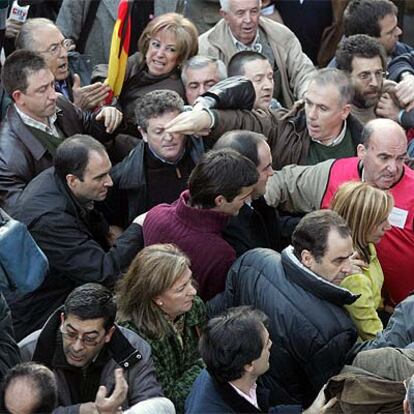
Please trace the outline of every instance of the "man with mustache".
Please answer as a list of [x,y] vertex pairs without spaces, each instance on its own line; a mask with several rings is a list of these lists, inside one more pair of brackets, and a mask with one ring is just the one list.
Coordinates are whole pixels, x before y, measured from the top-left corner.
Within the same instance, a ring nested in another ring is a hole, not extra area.
[[[391,117],[398,121],[398,114],[401,109],[392,99],[394,83],[383,79],[386,73],[386,57],[385,50],[378,40],[372,37],[362,34],[357,34],[344,39],[339,46],[336,55],[336,60],[338,69],[342,70],[350,76],[355,92],[351,107],[351,112],[361,123],[365,124],[369,121],[378,117]],[[391,103],[392,113],[384,112],[384,107],[387,102]]]

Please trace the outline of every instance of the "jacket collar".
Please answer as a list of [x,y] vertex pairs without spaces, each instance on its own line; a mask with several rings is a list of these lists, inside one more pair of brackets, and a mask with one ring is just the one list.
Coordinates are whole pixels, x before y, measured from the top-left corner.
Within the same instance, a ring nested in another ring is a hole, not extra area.
[[[55,347],[58,346],[58,330],[60,326],[60,315],[63,310],[63,305],[53,313],[46,322],[39,335],[33,355],[32,360],[37,361],[53,369],[53,360]],[[127,369],[134,365],[142,358],[142,354],[136,349],[132,345],[123,334],[117,325],[115,325],[115,330],[111,338],[110,342],[106,345],[114,360],[125,369]]]
[[355,295],[346,289],[336,285],[321,277],[304,266],[297,258],[294,254],[292,246],[289,246],[282,251],[282,262],[287,278],[304,289],[308,291],[322,300],[328,301],[339,306],[349,305],[356,301],[360,295]]

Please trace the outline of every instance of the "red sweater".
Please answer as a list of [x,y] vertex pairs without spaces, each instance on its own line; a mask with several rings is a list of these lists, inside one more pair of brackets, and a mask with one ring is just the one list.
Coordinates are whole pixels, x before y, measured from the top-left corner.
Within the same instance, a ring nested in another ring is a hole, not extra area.
[[[395,208],[400,209],[407,214],[406,220],[401,223],[402,229],[393,225],[391,229],[387,231],[380,242],[376,247],[380,263],[384,273],[384,288],[391,300],[392,304],[397,304],[407,297],[414,288],[414,233],[413,229],[414,213],[414,171],[405,166],[402,178],[389,190],[394,199]],[[321,208],[327,208],[335,192],[339,185],[347,181],[356,180],[360,180],[358,169],[359,160],[356,158],[346,158],[335,161],[332,166],[324,197],[322,201]]]
[[199,285],[199,295],[205,302],[224,290],[227,273],[230,267],[236,258],[235,250],[222,238],[221,233],[231,216],[207,209],[188,207],[189,191],[187,190],[181,194],[179,199],[172,204],[161,204],[148,211],[143,228],[145,246],[157,243],[173,243],[190,257],[192,273]]

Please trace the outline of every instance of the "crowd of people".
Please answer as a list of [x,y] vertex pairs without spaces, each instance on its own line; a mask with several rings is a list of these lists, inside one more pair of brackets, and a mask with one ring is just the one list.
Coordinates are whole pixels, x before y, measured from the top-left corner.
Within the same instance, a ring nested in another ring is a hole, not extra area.
[[[121,0],[0,0],[1,83],[0,88],[0,210],[24,225],[49,264],[42,284],[26,293],[10,289],[0,294],[0,411],[13,414],[226,413],[308,413],[401,412],[414,414],[414,203],[414,48],[399,41],[398,7],[389,0],[130,0],[131,44],[122,91],[113,100],[107,78],[112,34]],[[8,281],[8,261],[0,259],[0,277]],[[23,249],[2,253],[24,261]]]

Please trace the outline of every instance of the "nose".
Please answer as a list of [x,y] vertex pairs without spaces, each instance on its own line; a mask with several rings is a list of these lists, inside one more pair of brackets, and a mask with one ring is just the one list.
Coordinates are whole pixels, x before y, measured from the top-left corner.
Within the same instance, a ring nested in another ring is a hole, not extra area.
[[379,86],[379,82],[377,76],[375,74],[371,74],[370,83],[370,85],[375,86]]
[[74,343],[72,345],[72,349],[76,352],[81,351],[84,347],[82,340],[78,337]]
[[252,20],[250,11],[247,11],[244,15],[243,22],[248,23],[252,21],[250,20]]
[[340,271],[346,275],[347,275],[351,274],[352,270],[352,267],[351,260],[349,257],[344,263]]
[[398,26],[397,26],[396,30],[395,34],[396,32],[396,37],[399,37],[402,33],[402,29]]
[[195,296],[197,292],[196,288],[194,287],[192,283],[191,283],[189,288],[188,295],[191,296]]
[[57,99],[57,93],[54,87],[52,86],[50,86],[49,91],[49,97],[48,95],[49,100],[56,101]]
[[156,55],[158,57],[164,57],[165,55],[165,51],[164,47],[160,46],[157,50]]
[[389,161],[387,165],[387,171],[393,174],[395,174],[397,171],[397,166],[395,160],[389,160]]
[[317,111],[316,106],[311,106],[310,108],[309,106],[308,113],[310,115],[308,115],[310,119],[315,120],[317,119]]
[[164,140],[168,142],[170,142],[174,139],[174,135],[172,133],[168,133],[166,132],[164,136]]
[[208,87],[206,85],[202,84],[201,83],[198,89],[198,96],[200,96],[205,93],[208,89]]
[[113,186],[113,182],[112,178],[108,173],[108,177],[104,185],[106,186],[104,187],[111,187]]

